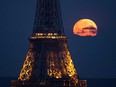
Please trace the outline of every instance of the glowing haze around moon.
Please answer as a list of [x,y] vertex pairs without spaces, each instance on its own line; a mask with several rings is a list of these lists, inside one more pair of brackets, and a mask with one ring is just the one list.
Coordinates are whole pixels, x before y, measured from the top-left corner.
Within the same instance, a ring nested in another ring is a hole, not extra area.
[[82,19],[78,21],[77,21],[74,26],[73,31],[74,34],[81,36],[96,36],[97,34],[97,30],[98,32],[97,26],[92,20],[88,19]]

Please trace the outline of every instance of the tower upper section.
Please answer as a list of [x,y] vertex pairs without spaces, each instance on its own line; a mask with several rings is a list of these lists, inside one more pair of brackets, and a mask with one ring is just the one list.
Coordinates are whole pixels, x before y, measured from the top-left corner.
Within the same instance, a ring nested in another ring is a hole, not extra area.
[[37,34],[39,34],[37,33],[46,35],[50,34],[55,35],[53,34],[58,35],[64,35],[63,25],[62,20],[60,6],[60,0],[37,0],[36,13],[35,21],[34,24],[33,35]]

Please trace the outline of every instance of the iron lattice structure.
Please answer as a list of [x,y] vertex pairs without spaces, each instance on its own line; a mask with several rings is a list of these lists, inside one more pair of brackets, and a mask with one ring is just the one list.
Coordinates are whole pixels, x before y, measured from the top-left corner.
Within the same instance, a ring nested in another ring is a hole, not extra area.
[[64,32],[62,20],[60,8],[60,1],[58,0],[37,0],[37,4],[35,20],[34,27],[32,35],[29,40],[30,42],[27,54],[21,71],[19,76],[18,80],[13,80],[11,83],[11,87],[77,87],[78,83],[78,75],[74,66],[70,53],[68,49],[68,44],[67,46],[68,39],[65,35]]

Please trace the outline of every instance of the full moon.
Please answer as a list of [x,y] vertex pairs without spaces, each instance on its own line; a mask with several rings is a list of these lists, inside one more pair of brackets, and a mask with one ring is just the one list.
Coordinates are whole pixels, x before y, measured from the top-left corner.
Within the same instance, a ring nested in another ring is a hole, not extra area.
[[78,21],[77,21],[74,26],[73,31],[74,34],[81,36],[96,36],[97,34],[97,30],[98,32],[97,26],[92,20],[88,19],[82,19]]

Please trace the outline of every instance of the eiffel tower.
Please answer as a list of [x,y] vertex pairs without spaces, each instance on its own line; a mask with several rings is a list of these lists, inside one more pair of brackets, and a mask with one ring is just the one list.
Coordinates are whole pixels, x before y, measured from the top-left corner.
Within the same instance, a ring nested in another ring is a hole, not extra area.
[[27,54],[26,53],[26,58],[25,60],[19,76],[18,79],[19,80],[12,80],[11,83],[11,87],[79,87],[79,84],[78,75],[74,66],[68,47],[67,42],[68,44],[68,38],[66,37],[64,32],[62,20],[60,8],[60,0],[37,0],[36,13],[34,25],[33,32],[30,38],[29,39],[30,42]]

